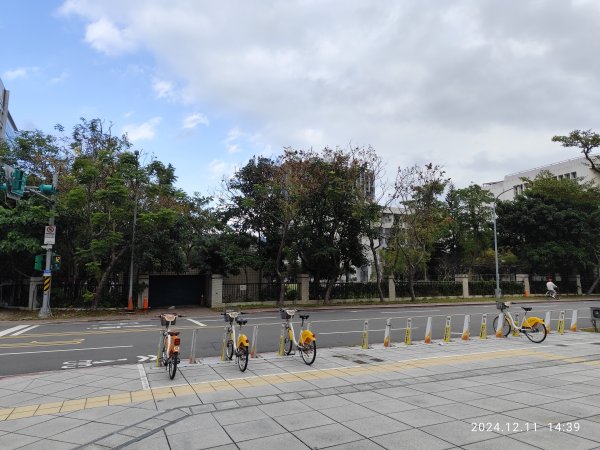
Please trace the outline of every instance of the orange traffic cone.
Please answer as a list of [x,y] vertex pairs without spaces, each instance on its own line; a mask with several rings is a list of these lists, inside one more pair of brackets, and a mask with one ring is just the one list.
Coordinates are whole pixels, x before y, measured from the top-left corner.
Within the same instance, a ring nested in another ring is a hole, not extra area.
[[148,299],[149,298],[145,297],[143,299],[143,308],[144,310],[148,309]]

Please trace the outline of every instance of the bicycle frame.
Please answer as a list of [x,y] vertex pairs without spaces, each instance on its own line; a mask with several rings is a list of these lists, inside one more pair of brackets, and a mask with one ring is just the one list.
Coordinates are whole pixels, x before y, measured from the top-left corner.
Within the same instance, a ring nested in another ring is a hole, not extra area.
[[528,329],[532,326],[539,322],[543,323],[543,320],[535,316],[527,318],[528,311],[524,311],[523,319],[520,325],[516,324],[513,317],[507,307],[506,309],[502,310],[503,314],[508,318],[512,330],[517,330],[521,332]]
[[227,319],[228,317],[227,324],[225,327],[225,333],[224,340],[225,344],[228,340],[228,338],[231,334],[231,339],[233,343],[235,353],[236,351],[237,353],[242,345],[249,348],[249,341],[246,335],[241,332],[241,325],[239,325],[240,329],[239,335],[237,335],[235,328],[234,322],[237,317],[239,313],[235,312],[225,312]]
[[[291,318],[286,319],[286,327],[288,330],[290,340],[291,340],[296,348],[298,348],[298,346],[308,344],[316,339],[314,334],[309,329],[304,327],[304,318],[301,322],[300,337],[300,342],[297,342],[292,322],[293,314]],[[289,310],[287,310],[289,315]]]

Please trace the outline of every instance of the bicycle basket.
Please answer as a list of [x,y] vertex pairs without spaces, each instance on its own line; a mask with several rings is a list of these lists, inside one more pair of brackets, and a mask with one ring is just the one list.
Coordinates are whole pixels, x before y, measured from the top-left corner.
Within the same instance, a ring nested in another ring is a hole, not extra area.
[[[161,326],[167,326],[169,322],[169,321],[166,320],[165,316],[162,316],[160,317],[161,321]],[[175,325],[176,321],[176,315],[170,322],[171,325]]]
[[289,314],[288,314],[287,310],[281,310],[280,313],[281,319],[285,319],[286,320],[291,318],[292,316]]

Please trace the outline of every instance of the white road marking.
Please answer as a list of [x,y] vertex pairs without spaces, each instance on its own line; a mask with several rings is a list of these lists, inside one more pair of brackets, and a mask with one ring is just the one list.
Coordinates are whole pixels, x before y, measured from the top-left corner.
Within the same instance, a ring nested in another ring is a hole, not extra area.
[[205,324],[201,322],[199,322],[193,319],[188,318],[185,320],[187,320],[201,327],[206,327],[206,324]]
[[137,365],[143,390],[149,390],[149,383],[146,374],[145,370],[142,364]]
[[4,336],[28,327],[31,325],[19,325],[12,328],[4,330],[0,332],[0,336]]
[[[401,313],[405,313],[409,314],[413,312],[438,312],[442,310],[436,309],[426,309],[416,310],[410,309],[406,309],[404,310],[392,310],[392,312],[396,314]],[[391,312],[389,311],[380,311],[381,314],[388,314]]]
[[27,328],[21,330],[17,332],[12,334],[12,336],[15,336],[20,335],[23,333],[25,333],[33,329],[38,327],[40,325],[34,325]]
[[35,351],[22,352],[4,353],[0,353],[0,357],[3,356],[15,355],[28,354],[49,353],[62,352],[79,351],[92,350],[106,349],[121,348],[130,348],[134,345],[127,345],[125,346],[111,346],[107,347],[85,348],[61,349],[57,350]]
[[145,356],[141,355],[138,355],[137,358],[139,359],[138,362],[139,363],[147,362],[156,361],[157,357],[157,355],[149,355]]

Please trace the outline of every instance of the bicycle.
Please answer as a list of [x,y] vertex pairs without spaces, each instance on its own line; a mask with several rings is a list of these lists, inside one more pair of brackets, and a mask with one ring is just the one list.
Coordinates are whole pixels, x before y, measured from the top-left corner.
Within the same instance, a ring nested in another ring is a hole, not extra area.
[[[534,316],[527,318],[527,313],[533,309],[530,307],[521,307],[525,312],[520,326],[517,326],[512,316],[508,310],[512,302],[497,302],[497,309],[504,313],[504,320],[502,333],[505,338],[509,333],[515,329],[524,334],[531,341],[535,343],[540,343],[544,341],[547,335],[547,329],[542,319]],[[498,331],[498,316],[495,316],[493,323],[493,330]]]
[[548,297],[549,297],[555,300],[559,300],[560,298],[560,294],[559,296],[558,290],[551,291],[547,290],[545,296]]
[[285,355],[291,355],[294,345],[301,355],[304,362],[308,365],[312,365],[316,358],[317,348],[315,335],[309,330],[304,328],[305,321],[309,318],[309,314],[302,314],[298,316],[301,318],[301,326],[300,341],[296,341],[294,330],[291,320],[299,310],[289,309],[280,309],[281,318],[285,320],[283,348]]
[[177,370],[177,366],[180,362],[179,354],[181,341],[179,336],[180,332],[171,330],[171,325],[175,325],[178,314],[162,314],[158,316],[161,320],[161,326],[166,327],[162,332],[161,342],[159,346],[159,354],[157,358],[159,365],[164,367],[167,369],[170,379],[174,379]]
[[[236,361],[241,372],[244,372],[247,368],[249,356],[249,342],[247,336],[241,333],[242,326],[246,324],[247,320],[238,317],[242,312],[227,311],[222,314],[227,325],[225,326],[224,345],[222,352],[222,359],[232,360],[234,353],[236,356]],[[236,332],[233,323],[234,319],[239,326],[239,335],[236,340]]]

